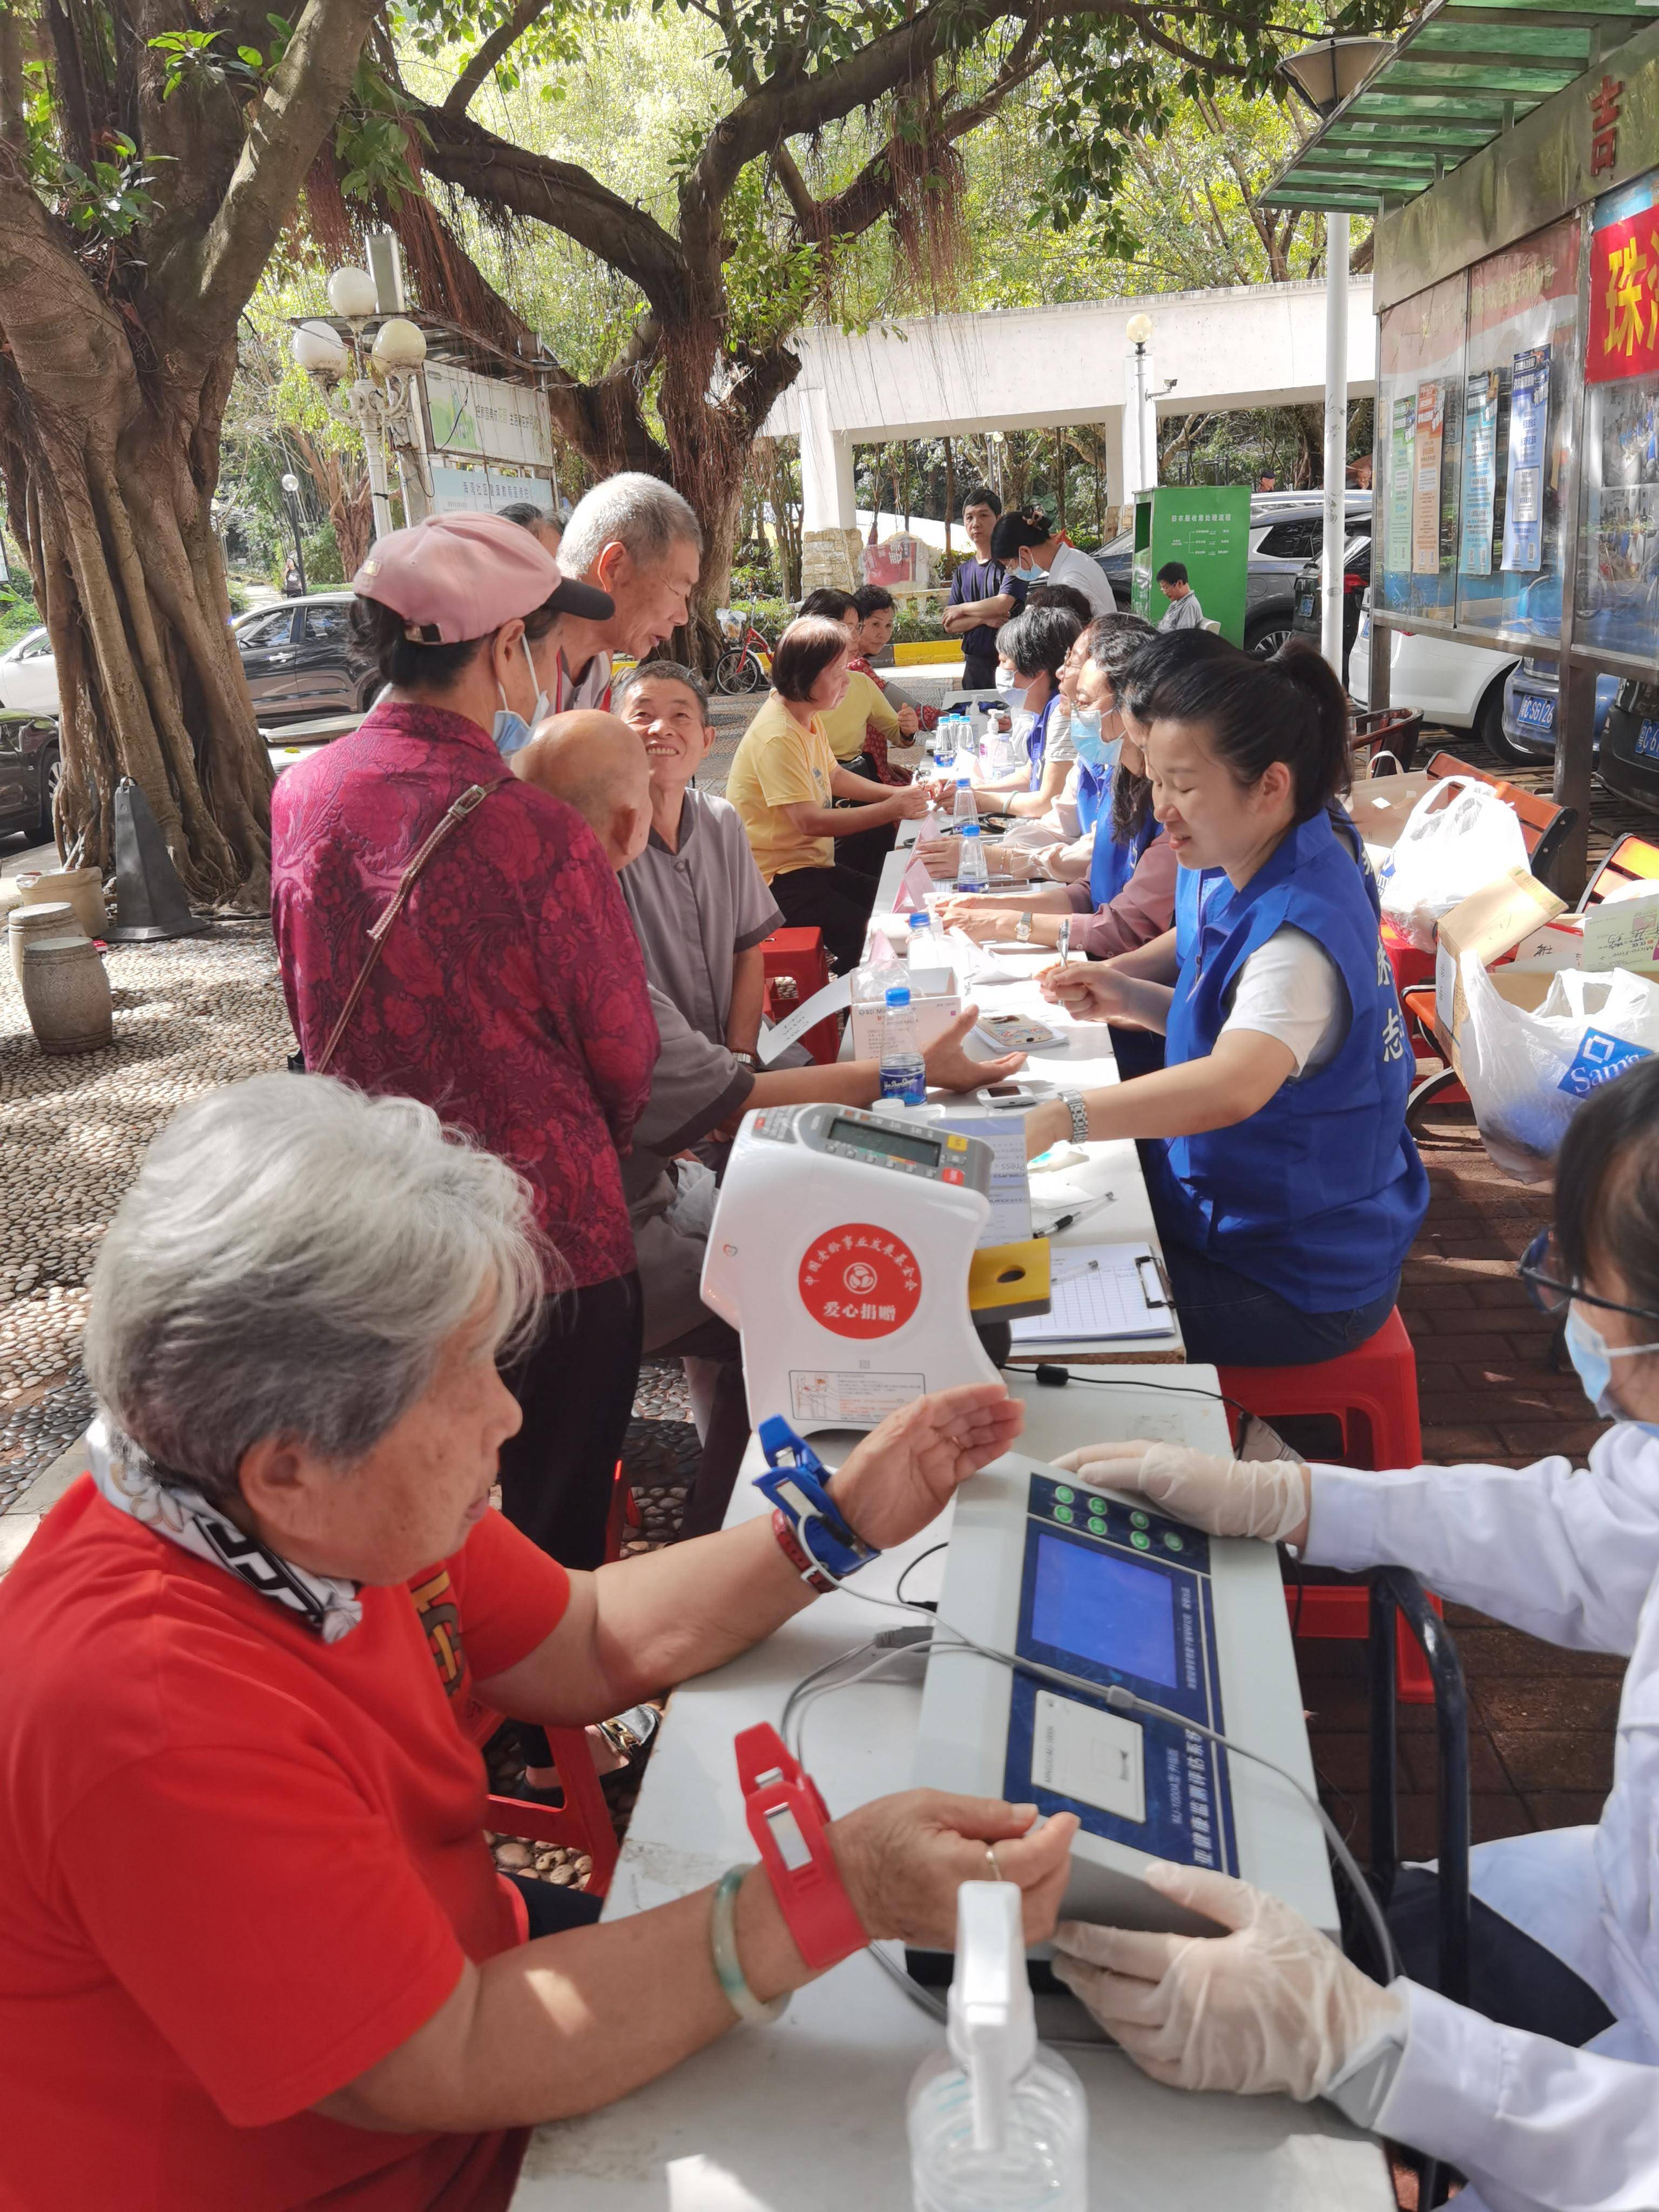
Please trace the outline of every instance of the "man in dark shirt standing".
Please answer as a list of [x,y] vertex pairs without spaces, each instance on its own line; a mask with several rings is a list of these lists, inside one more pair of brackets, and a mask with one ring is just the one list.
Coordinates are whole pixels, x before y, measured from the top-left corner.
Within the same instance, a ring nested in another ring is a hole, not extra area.
[[964,499],[963,520],[977,557],[962,563],[952,577],[948,600],[942,617],[944,628],[963,643],[964,689],[993,689],[997,663],[996,635],[999,628],[1023,608],[1024,593],[1001,564],[990,557],[991,534],[1001,511],[1000,498],[988,486],[972,489]]

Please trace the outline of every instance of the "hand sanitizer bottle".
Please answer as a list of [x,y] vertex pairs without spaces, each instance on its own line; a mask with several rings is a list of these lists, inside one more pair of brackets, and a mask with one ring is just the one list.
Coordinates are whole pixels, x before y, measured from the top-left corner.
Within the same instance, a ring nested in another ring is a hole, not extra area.
[[914,2212],[1086,2212],[1087,2109],[1081,2085],[1069,2064],[1037,2045],[1021,1920],[1021,1892],[1010,1883],[966,1882],[959,1888],[956,1970],[949,1996],[948,2051],[923,2062],[910,2086],[908,2116]]

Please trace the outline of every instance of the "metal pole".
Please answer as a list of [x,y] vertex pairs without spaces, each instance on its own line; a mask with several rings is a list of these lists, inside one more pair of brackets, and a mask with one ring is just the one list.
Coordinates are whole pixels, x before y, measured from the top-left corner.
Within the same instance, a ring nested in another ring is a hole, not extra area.
[[1323,532],[1322,568],[1322,653],[1340,679],[1344,677],[1344,560],[1347,417],[1347,320],[1349,276],[1349,219],[1346,213],[1330,212],[1326,216],[1326,362],[1323,451]]

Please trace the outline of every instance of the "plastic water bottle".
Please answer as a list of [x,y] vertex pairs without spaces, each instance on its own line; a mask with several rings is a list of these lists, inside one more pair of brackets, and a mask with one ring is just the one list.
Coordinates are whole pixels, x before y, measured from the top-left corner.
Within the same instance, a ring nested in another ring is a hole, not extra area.
[[908,917],[906,956],[910,968],[928,968],[933,965],[933,944],[930,915],[924,910],[912,913]]
[[967,774],[958,773],[956,782],[953,809],[953,823],[959,828],[969,823],[977,824],[979,817],[976,799],[971,779]]
[[1087,2212],[1086,2175],[1088,2114],[1081,2083],[1068,2063],[1037,2046],[1021,1923],[1020,1893],[1012,1883],[966,1882],[959,1887],[956,1964],[948,2006],[948,2050],[925,2060],[911,2082],[908,2110],[914,2212]]
[[927,1086],[925,1063],[919,1045],[917,1024],[908,985],[897,984],[887,988],[879,1063],[879,1097],[907,1105],[925,1103]]
[[965,892],[984,890],[988,884],[988,867],[977,822],[969,822],[960,832],[956,890]]

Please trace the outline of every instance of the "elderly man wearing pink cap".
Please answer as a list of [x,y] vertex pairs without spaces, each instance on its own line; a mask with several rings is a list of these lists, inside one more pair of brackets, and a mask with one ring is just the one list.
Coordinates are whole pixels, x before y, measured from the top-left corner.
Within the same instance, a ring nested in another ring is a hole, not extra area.
[[272,915],[285,994],[307,1067],[422,1101],[517,1168],[531,1182],[555,1302],[540,1343],[508,1375],[524,1422],[501,1450],[503,1501],[514,1522],[567,1566],[588,1569],[602,1560],[611,1475],[631,1410],[639,1366],[641,1302],[618,1156],[647,1097],[659,1042],[638,945],[605,855],[586,822],[564,803],[513,776],[504,757],[545,710],[562,623],[605,622],[613,609],[607,594],[568,579],[531,532],[494,514],[442,514],[379,540],[354,580],[356,627],[390,687],[359,728],[288,772],[272,798]]

